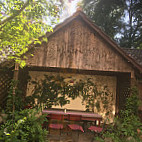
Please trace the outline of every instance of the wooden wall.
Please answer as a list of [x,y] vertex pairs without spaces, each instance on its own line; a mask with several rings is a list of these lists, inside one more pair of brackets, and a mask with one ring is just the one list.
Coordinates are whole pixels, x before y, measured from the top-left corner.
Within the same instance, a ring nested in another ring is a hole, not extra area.
[[91,29],[83,22],[80,20],[74,20],[74,21],[66,26],[55,33],[48,39],[49,41],[46,45],[34,51],[34,56],[29,58],[27,61],[27,65],[30,66],[37,66],[50,67],[71,68],[77,69],[105,71],[131,72],[132,74],[133,70],[129,63],[111,47],[102,39],[96,34],[97,35],[93,34],[96,33]]

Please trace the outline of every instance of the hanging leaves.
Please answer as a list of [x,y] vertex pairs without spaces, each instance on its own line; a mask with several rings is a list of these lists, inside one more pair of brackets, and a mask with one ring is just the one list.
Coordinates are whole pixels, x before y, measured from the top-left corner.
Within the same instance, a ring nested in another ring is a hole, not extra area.
[[[21,66],[25,66],[24,60],[21,55],[25,54],[28,50],[29,46],[29,44],[33,43],[33,45],[42,43],[39,41],[39,37],[45,35],[45,32],[49,32],[53,30],[50,25],[57,23],[59,16],[60,12],[62,9],[63,2],[60,2],[60,0],[48,0],[50,1],[44,0],[2,0],[0,3],[0,47],[1,55],[5,52],[5,56],[1,56],[1,61],[2,60],[7,59],[11,60],[12,59],[19,63]],[[22,62],[20,61],[23,60]]]

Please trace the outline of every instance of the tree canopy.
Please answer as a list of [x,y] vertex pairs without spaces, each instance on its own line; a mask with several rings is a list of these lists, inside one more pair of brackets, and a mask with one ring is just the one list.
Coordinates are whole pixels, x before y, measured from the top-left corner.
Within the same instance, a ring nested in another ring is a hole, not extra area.
[[130,0],[105,0],[83,0],[83,8],[85,12],[97,25],[113,39],[117,41],[122,47],[131,48],[141,48],[142,46],[142,7],[142,0],[134,0],[136,1]]
[[[1,0],[0,3],[0,51],[3,57],[5,57],[8,59],[12,59],[19,63],[22,66],[26,65],[25,64],[24,60],[21,60],[21,55],[28,51],[28,45],[32,43],[35,44],[39,43],[40,45],[40,42],[38,38],[43,35],[48,31],[48,32],[52,31],[52,29],[51,25],[57,23],[59,19],[59,15],[63,5],[63,1],[61,0]],[[23,56],[23,59],[27,58]]]
[[120,39],[119,38],[119,42],[122,47],[133,48],[142,48],[142,0],[134,0],[136,1],[130,0],[126,0],[125,3],[125,11],[124,15],[126,19],[122,28],[122,35]]
[[106,32],[109,36],[113,38],[117,33],[120,30],[121,26],[121,22],[120,18],[122,15],[124,10],[123,7],[123,0],[117,0],[119,1],[113,0],[95,0],[83,0],[84,6],[84,10],[85,12],[95,23],[96,24]]

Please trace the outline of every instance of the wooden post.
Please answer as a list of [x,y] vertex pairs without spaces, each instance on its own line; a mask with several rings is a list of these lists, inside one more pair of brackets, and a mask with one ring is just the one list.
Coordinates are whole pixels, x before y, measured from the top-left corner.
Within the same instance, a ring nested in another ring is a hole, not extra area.
[[15,63],[14,75],[13,78],[14,82],[16,82],[16,84],[14,84],[13,91],[13,115],[15,111],[15,103],[14,105],[15,99],[15,92],[17,85],[18,78],[19,68],[19,64]]
[[15,63],[14,75],[13,79],[16,80],[18,80],[19,66],[19,64],[17,63]]

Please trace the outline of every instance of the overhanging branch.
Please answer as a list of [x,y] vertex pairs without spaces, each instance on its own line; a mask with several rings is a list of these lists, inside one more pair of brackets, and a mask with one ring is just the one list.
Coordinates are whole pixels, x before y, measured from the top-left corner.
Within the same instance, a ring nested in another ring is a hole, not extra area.
[[29,2],[32,0],[27,0],[21,9],[17,11],[17,13],[10,16],[5,19],[1,22],[0,21],[0,25],[6,24],[5,23],[19,15],[29,4]]

